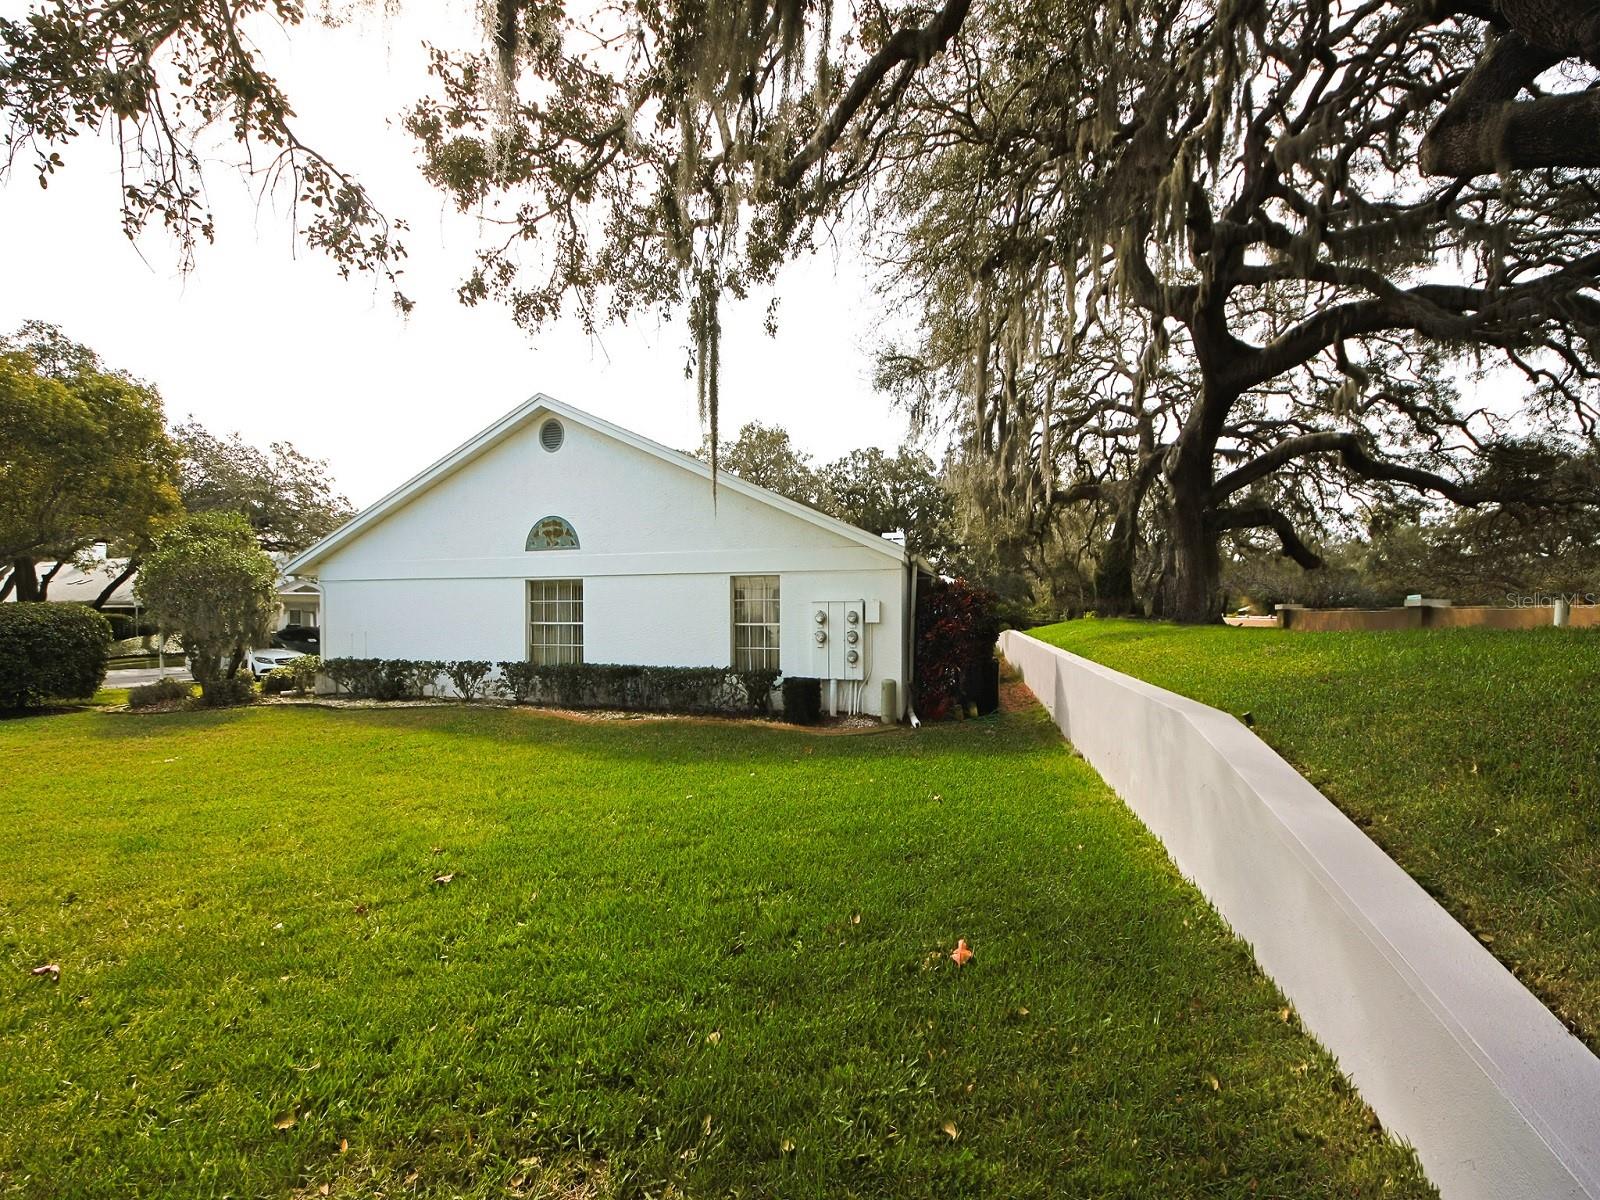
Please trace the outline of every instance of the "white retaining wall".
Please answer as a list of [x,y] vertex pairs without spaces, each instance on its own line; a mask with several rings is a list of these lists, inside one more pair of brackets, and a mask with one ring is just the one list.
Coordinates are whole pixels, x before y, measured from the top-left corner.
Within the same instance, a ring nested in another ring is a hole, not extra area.
[[1330,1050],[1390,1132],[1412,1144],[1444,1200],[1600,1200],[1600,1061],[1407,874],[1306,780],[1233,717],[1012,631],[1006,631],[1000,646],[1068,738],[1165,846],[1179,868],[1253,949],[1258,962],[1296,1007],[1303,1024]]

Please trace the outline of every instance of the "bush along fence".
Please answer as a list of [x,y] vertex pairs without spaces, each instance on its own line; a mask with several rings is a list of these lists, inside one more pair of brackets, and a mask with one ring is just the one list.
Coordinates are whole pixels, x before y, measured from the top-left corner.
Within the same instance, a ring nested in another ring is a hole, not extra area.
[[609,664],[542,665],[516,661],[493,663],[483,660],[444,661],[387,659],[330,658],[321,661],[320,672],[332,685],[336,695],[379,700],[416,699],[451,695],[464,700],[503,698],[522,704],[580,709],[601,708],[662,712],[771,716],[772,698],[779,674],[776,670],[740,671],[715,667],[674,667]]
[[918,593],[916,609],[914,707],[924,721],[960,715],[970,707],[984,714],[998,708],[998,663],[994,657],[994,645],[999,634],[998,599],[994,593],[961,580],[935,580]]

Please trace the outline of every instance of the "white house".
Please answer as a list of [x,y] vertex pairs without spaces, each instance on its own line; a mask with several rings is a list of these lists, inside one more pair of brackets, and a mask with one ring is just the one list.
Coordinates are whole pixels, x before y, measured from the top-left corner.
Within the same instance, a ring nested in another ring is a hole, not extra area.
[[720,472],[714,494],[708,465],[546,396],[537,395],[288,563],[285,572],[320,585],[322,654],[328,657],[518,660],[775,669],[825,679],[824,701],[838,710],[879,714],[883,680],[896,681],[894,718],[906,711],[908,650],[917,566],[902,546]]

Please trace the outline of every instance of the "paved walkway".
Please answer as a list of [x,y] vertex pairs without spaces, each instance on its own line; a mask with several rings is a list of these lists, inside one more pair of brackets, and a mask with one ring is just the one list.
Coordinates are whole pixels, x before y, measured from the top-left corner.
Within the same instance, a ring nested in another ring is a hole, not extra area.
[[187,680],[191,678],[186,665],[168,665],[164,668],[136,668],[112,670],[107,673],[104,686],[108,688],[130,688],[150,683],[164,677],[182,680]]

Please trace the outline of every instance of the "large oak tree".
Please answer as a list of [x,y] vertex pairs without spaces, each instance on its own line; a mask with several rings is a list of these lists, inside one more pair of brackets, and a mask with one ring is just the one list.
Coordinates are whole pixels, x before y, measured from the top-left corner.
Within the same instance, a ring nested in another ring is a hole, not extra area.
[[[1137,543],[1140,516],[1156,520],[1161,604],[1187,620],[1214,612],[1219,537],[1263,529],[1306,566],[1318,560],[1304,529],[1362,489],[1421,489],[1461,505],[1541,498],[1524,445],[1593,436],[1595,148],[1575,120],[1595,105],[1596,5],[1590,0],[1426,4],[1163,0],[949,0],[945,3],[602,4],[578,14],[534,0],[498,0],[481,51],[434,55],[438,91],[409,116],[431,179],[496,230],[461,289],[466,301],[498,296],[530,327],[571,307],[596,324],[645,309],[682,309],[693,337],[700,398],[715,429],[720,299],[761,288],[829,222],[863,201],[893,278],[911,282],[927,334],[901,378],[942,373],[946,383],[915,385],[959,400],[971,445],[1050,503],[1106,504],[1113,548]],[[0,24],[0,92],[14,148],[32,147],[47,178],[57,144],[88,123],[115,120],[138,150],[128,212],[135,227],[157,211],[197,225],[193,129],[228,119],[241,140],[268,144],[315,210],[307,232],[345,265],[392,267],[396,246],[370,198],[294,133],[288,102],[238,26],[267,10],[292,23],[300,13],[290,5],[56,1],[29,21]],[[1461,355],[1492,355],[1528,376],[1533,402],[1523,413],[1468,409],[1452,392]]]

